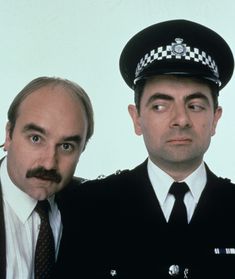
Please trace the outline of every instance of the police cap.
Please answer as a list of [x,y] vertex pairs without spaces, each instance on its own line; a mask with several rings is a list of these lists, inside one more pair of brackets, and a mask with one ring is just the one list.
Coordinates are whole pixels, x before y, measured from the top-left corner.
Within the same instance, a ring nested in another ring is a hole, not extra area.
[[120,61],[120,70],[122,76],[129,87],[134,88],[138,80],[145,79],[151,76],[161,74],[170,74],[190,76],[197,76],[197,77],[210,80],[217,84],[220,89],[224,87],[230,79],[232,75],[234,67],[234,60],[232,52],[229,46],[221,36],[212,30],[200,24],[191,21],[180,19],[162,22],[155,24],[146,28],[135,35],[128,41],[121,54]]

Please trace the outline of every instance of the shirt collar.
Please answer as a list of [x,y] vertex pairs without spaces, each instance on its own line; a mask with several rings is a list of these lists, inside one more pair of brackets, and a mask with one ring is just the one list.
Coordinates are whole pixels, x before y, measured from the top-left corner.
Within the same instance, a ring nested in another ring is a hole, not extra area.
[[[18,217],[22,223],[25,223],[32,213],[38,201],[34,199],[24,192],[13,183],[9,176],[7,169],[7,156],[2,162],[0,170],[0,175],[2,187],[3,196],[5,203],[6,201]],[[52,209],[54,205],[54,195],[48,199],[49,202],[51,206]]]
[[[155,192],[161,206],[162,206],[165,201],[171,186],[174,181],[174,179],[162,170],[152,162],[150,158],[149,157],[147,167],[150,180]],[[202,162],[198,168],[191,174],[185,179],[180,182],[186,182],[195,201],[197,203],[204,188],[206,184],[207,178],[205,166],[204,162]]]

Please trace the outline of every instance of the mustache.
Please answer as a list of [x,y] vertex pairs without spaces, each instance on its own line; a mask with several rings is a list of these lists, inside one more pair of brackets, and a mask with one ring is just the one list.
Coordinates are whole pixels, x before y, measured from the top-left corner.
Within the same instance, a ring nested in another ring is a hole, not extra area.
[[34,177],[45,180],[50,180],[57,183],[60,183],[62,179],[62,177],[55,169],[47,170],[43,167],[38,167],[27,171],[26,176],[26,178],[30,178]]

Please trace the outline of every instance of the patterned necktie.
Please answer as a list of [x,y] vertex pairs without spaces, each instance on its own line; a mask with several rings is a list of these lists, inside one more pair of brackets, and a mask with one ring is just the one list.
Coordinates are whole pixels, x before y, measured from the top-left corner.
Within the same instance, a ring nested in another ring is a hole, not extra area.
[[40,229],[37,241],[35,255],[35,279],[47,279],[51,278],[52,273],[55,263],[55,248],[54,239],[51,227],[49,221],[49,214],[50,206],[48,200],[43,200],[45,201],[38,201],[37,206],[36,204],[35,210],[39,215],[41,220]]
[[168,223],[172,225],[184,225],[188,223],[187,218],[187,210],[183,200],[186,193],[187,191],[188,193],[189,189],[186,183],[182,182],[183,183],[174,182],[171,187],[169,191],[169,193],[173,194],[175,198],[175,202],[169,219]]

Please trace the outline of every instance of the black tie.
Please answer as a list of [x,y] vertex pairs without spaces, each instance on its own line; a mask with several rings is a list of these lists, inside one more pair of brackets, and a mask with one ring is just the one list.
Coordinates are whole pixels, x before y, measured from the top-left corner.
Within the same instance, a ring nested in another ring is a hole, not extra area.
[[168,223],[174,225],[184,225],[188,223],[187,220],[187,212],[186,207],[183,200],[185,195],[185,193],[189,191],[189,189],[186,183],[182,182],[183,183],[174,182],[171,186],[169,193],[173,194],[175,198],[175,200],[173,208]]
[[40,229],[37,241],[35,255],[35,279],[47,279],[51,278],[52,273],[55,263],[55,248],[54,239],[51,227],[49,221],[49,214],[50,206],[48,200],[43,200],[45,201],[38,201],[37,206],[36,204],[35,210],[39,215],[41,220]]

